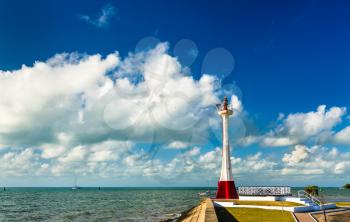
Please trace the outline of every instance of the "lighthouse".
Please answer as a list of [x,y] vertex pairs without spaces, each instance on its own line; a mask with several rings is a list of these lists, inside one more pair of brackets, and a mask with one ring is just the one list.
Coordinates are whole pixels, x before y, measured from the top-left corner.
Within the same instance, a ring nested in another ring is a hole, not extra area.
[[228,101],[225,95],[223,103],[218,106],[218,113],[222,118],[222,163],[221,174],[220,179],[218,183],[218,190],[215,198],[222,199],[239,199],[235,186],[232,174],[231,162],[230,157],[230,150],[228,134],[229,122],[229,116],[233,114],[232,109],[228,108]]

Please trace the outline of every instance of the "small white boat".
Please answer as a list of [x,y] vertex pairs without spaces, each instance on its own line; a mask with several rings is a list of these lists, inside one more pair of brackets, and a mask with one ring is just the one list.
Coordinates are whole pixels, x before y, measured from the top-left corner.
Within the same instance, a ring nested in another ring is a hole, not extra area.
[[210,190],[206,190],[208,191],[198,193],[199,196],[210,196]]

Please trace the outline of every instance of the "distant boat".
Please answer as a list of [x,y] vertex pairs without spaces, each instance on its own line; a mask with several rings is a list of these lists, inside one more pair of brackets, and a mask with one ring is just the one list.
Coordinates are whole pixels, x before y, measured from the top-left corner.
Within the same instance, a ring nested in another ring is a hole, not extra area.
[[208,183],[208,187],[207,191],[198,193],[199,196],[210,196],[211,193],[209,187],[209,181]]
[[206,190],[208,191],[198,193],[199,196],[210,196],[210,190]]
[[73,187],[70,189],[75,190],[81,189],[81,187],[77,185],[77,177],[75,177],[75,182]]

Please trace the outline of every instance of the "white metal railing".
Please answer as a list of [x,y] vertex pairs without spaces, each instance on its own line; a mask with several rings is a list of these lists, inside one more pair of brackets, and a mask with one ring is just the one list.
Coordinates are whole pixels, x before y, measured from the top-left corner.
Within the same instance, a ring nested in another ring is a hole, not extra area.
[[299,190],[298,193],[298,197],[300,198],[304,197],[310,200],[314,203],[320,206],[322,206],[322,201],[319,200],[319,199],[303,190]]
[[239,195],[244,196],[287,196],[291,195],[291,189],[290,187],[282,186],[252,186],[248,187],[238,187],[238,191]]

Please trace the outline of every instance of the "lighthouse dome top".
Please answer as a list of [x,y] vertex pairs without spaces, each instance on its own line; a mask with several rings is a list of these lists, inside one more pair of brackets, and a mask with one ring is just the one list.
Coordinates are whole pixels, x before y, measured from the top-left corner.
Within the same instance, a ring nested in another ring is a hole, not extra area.
[[233,113],[232,108],[231,110],[228,104],[228,100],[226,96],[224,96],[223,102],[220,104],[218,104],[218,114],[221,115],[232,115]]

